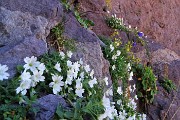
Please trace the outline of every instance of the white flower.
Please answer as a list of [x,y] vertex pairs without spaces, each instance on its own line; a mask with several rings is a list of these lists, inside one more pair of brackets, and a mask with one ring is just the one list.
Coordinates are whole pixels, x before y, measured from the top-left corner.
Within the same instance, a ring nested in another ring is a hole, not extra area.
[[129,108],[130,107],[134,110],[136,110],[136,106],[137,107],[135,102],[133,98],[132,100],[130,97],[130,102],[128,104]]
[[68,57],[71,58],[73,53],[70,51],[68,51],[67,54]]
[[138,98],[136,94],[134,98],[136,99],[134,100],[138,100]]
[[133,72],[130,72],[129,81],[133,80],[133,77],[132,79],[133,75]]
[[102,100],[104,108],[105,107],[106,108],[111,107],[110,103],[111,103],[109,98],[104,95]]
[[127,66],[128,70],[129,72],[131,70],[131,66],[129,62]]
[[80,58],[79,62],[82,66],[83,64],[82,58]]
[[142,120],[146,120],[146,114],[142,114]]
[[40,63],[39,67],[38,65],[38,70],[42,71],[43,73],[46,68],[44,64],[45,63]]
[[90,73],[90,77],[93,78],[94,72],[94,71],[93,69]]
[[70,69],[72,66],[72,62],[68,60],[67,63],[67,65]]
[[83,97],[82,94],[84,93],[84,89],[82,88],[76,88],[75,92],[78,97]]
[[89,72],[91,70],[89,65],[85,65],[84,68],[86,72]]
[[88,83],[91,88],[93,88],[94,84],[97,84],[97,79],[95,77],[94,79],[89,81]]
[[134,92],[136,88],[135,83],[133,86],[133,92]]
[[31,86],[31,80],[29,79],[24,79],[26,80],[22,80],[19,87],[16,89],[16,93],[17,95],[20,91],[22,95],[25,95],[27,92],[27,88],[28,90]]
[[24,66],[25,70],[26,70],[30,69],[32,72],[37,69],[35,68],[38,67],[40,64],[41,63],[37,61],[37,57],[32,56],[31,58],[28,57],[24,58],[24,62],[26,63]]
[[63,60],[65,57],[65,56],[64,52],[61,51],[59,54],[62,58]]
[[107,98],[104,94],[103,98],[102,103],[103,101],[103,106],[105,107],[105,111],[103,115],[102,113],[98,119],[99,120],[103,120],[103,119],[108,117],[108,118],[112,119],[114,118],[112,117],[117,115],[117,109],[116,111],[115,106],[111,106],[111,103],[109,98]]
[[31,74],[28,72],[25,71],[21,74],[20,79],[21,77],[21,81],[27,80],[31,80]]
[[72,88],[68,88],[68,93],[70,93],[73,89]]
[[78,72],[80,67],[80,64],[77,62],[76,62],[72,65],[72,69],[73,69]]
[[121,120],[126,120],[126,116],[127,114],[125,110],[122,111],[124,112],[119,111],[119,116],[117,117],[121,119],[119,120],[123,119]]
[[81,79],[84,79],[84,72],[81,72],[80,75]]
[[40,81],[44,81],[45,77],[41,75],[43,75],[43,72],[41,71],[35,70],[34,72],[33,70],[33,75],[31,76],[32,82],[32,87],[35,87],[38,82]]
[[0,63],[0,80],[7,79],[8,79],[9,75],[6,71],[8,70],[8,69],[7,65],[1,65]]
[[57,71],[61,72],[60,62],[59,64],[58,61],[54,67]]
[[129,90],[132,94],[133,91],[131,87],[131,84],[129,87]]
[[73,80],[73,76],[69,75],[68,75],[66,79],[65,84],[67,84],[71,85]]
[[112,70],[115,70],[116,68],[114,64],[112,67]]
[[123,93],[122,88],[120,87],[119,86],[117,91],[121,96]]
[[122,103],[122,100],[118,100],[117,103],[119,105],[123,104]]
[[112,60],[116,60],[117,58],[116,54],[115,56],[114,54],[112,57]]
[[112,88],[110,88],[106,91],[105,95],[106,93],[106,96],[113,96],[113,92]]
[[110,45],[111,53],[114,49],[114,46],[112,44]]
[[106,86],[108,86],[108,77],[106,77],[102,80],[105,82]]
[[51,87],[53,87],[53,93],[56,94],[62,90],[61,86],[64,86],[64,82],[62,81],[63,77],[62,76],[54,75],[52,77],[53,82],[52,82],[48,85]]
[[121,52],[120,50],[117,50],[117,52],[116,56],[120,56]]

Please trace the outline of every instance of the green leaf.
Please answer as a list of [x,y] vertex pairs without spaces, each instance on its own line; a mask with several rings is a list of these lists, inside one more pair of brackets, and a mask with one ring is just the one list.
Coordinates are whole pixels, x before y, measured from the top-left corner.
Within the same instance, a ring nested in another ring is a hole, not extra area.
[[74,115],[73,111],[68,111],[64,113],[65,118],[72,119]]
[[58,105],[56,110],[56,114],[61,118],[65,117],[64,116],[64,112],[63,109],[61,105]]
[[25,68],[21,65],[19,65],[16,67],[18,72],[21,73],[24,69]]

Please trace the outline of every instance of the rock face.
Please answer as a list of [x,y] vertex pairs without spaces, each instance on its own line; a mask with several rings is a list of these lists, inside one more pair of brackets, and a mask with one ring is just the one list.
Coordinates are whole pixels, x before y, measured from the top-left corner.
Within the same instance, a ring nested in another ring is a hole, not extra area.
[[32,1],[24,0],[13,0],[3,1],[1,0],[0,3],[0,64],[4,64],[8,65],[9,69],[9,74],[10,72],[11,78],[15,73],[15,66],[16,66],[23,63],[23,59],[28,56],[39,56],[47,52],[46,38],[49,33],[51,28],[55,26],[62,18],[63,12],[62,6],[60,5],[58,0],[54,0],[50,2],[47,1],[49,0],[30,0]]
[[[158,77],[157,85],[158,89],[158,93],[155,97],[153,104],[149,106],[148,116],[153,120],[159,119],[166,120],[171,120],[169,119],[175,120],[179,120],[180,118],[179,114],[180,114],[180,77],[180,68],[179,70],[180,64],[180,60],[175,60],[168,63],[166,62],[167,63],[160,62],[153,65],[155,66],[153,66],[155,71],[154,71],[155,73]],[[162,80],[162,76],[168,76],[169,79],[173,80],[173,82],[176,86],[176,90],[172,91],[169,93],[161,86],[159,82]]]
[[94,33],[90,30],[83,28],[79,23],[73,15],[74,14],[70,13],[66,15],[66,19],[67,21],[64,25],[64,31],[63,35],[67,38],[74,39],[76,42],[77,51],[74,54],[74,60],[79,60],[81,57],[83,61],[86,64],[90,65],[91,68],[94,69],[95,76],[99,79],[103,79],[106,75],[110,80],[109,68],[109,64],[108,61],[104,59],[100,46],[101,42],[95,33]]
[[[179,36],[180,30],[180,11],[180,1],[178,0],[170,0],[172,1],[166,0],[133,0],[129,1],[125,0],[105,0],[110,2],[109,3],[109,10],[113,12],[111,13],[116,13],[118,17],[122,17],[125,19],[125,23],[128,24],[132,25],[132,27],[136,27],[137,26],[139,30],[144,32],[149,37],[153,39],[157,42],[161,44],[162,44],[169,49],[175,51],[179,56],[180,54],[180,34]],[[107,28],[107,26],[104,21],[105,12],[104,11],[107,5],[105,1],[100,0],[99,1],[95,0],[79,0],[80,6],[83,12],[86,12],[86,16],[95,22],[95,26],[93,27],[93,31],[98,34],[102,35],[108,35],[110,31]],[[87,12],[88,11],[92,11],[91,12]]]

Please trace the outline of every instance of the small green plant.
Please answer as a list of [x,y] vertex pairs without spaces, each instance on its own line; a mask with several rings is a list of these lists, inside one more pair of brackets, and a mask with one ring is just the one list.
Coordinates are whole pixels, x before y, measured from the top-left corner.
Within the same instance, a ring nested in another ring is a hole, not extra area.
[[62,0],[63,5],[65,6],[66,10],[71,10],[74,14],[78,22],[85,28],[89,28],[90,26],[94,26],[94,22],[88,19],[82,18],[81,14],[79,13],[76,7],[74,7],[76,8],[72,10],[71,8],[71,4],[66,0]]
[[90,21],[92,20],[82,18],[80,14],[76,9],[74,12],[74,14],[79,23],[85,28],[89,28],[90,26],[94,26],[94,22]]
[[134,64],[133,66],[133,70],[135,74],[137,79],[138,79],[137,83],[138,93],[138,97],[146,103],[144,104],[148,104],[153,102],[154,96],[157,92],[156,81],[157,79],[153,72],[152,68],[150,67],[144,66],[140,64]]
[[64,29],[63,22],[60,23],[51,30],[51,35],[50,33],[51,37],[51,41],[49,42],[51,46],[55,47],[58,51],[61,51],[65,49],[66,50],[71,51],[75,51],[76,49],[75,40],[71,39],[68,39],[63,36]]
[[175,84],[172,82],[173,81],[167,78],[163,78],[165,79],[162,81],[160,81],[161,86],[169,93],[173,90],[176,90],[176,88]]

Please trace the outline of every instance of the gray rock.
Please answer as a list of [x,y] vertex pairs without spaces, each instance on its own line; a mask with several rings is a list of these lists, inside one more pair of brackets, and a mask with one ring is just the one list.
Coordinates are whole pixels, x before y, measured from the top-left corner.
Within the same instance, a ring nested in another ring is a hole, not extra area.
[[23,40],[18,42],[19,43],[9,45],[4,47],[0,48],[0,63],[4,65],[4,64],[8,65],[9,69],[8,72],[11,76],[15,75],[16,71],[16,66],[24,63],[23,59],[26,57],[37,56],[44,54],[46,52],[47,52],[46,42],[42,40],[39,40],[34,37],[28,37]]
[[58,0],[51,0],[53,1],[45,0],[5,0],[7,1],[1,0],[0,3],[0,64],[6,64],[9,68],[8,72],[10,73],[10,78],[13,77],[16,72],[16,66],[23,63],[23,59],[28,56],[39,56],[47,52],[46,38],[50,32],[50,29],[56,25],[60,22],[64,13],[63,12],[63,8],[61,4],[60,4]]
[[100,80],[104,78],[106,75],[109,79],[110,84],[111,82],[109,71],[109,63],[108,61],[104,59],[101,49],[100,45],[102,44],[100,40],[96,35],[95,33],[88,29],[83,28],[73,15],[74,14],[70,13],[66,15],[66,21],[64,27],[64,32],[63,34],[66,38],[73,39],[77,42],[76,43],[77,50],[74,54],[73,59],[75,60],[79,60],[81,57],[85,64],[91,65],[89,66],[93,69],[94,69],[95,76]]
[[43,97],[39,99],[38,100],[36,105],[34,105],[35,108],[39,108],[40,111],[37,114],[35,118],[35,120],[52,120],[55,113],[56,109],[58,105],[63,105],[61,106],[65,108],[69,106],[68,105],[66,102],[61,96],[49,94],[49,95]]

